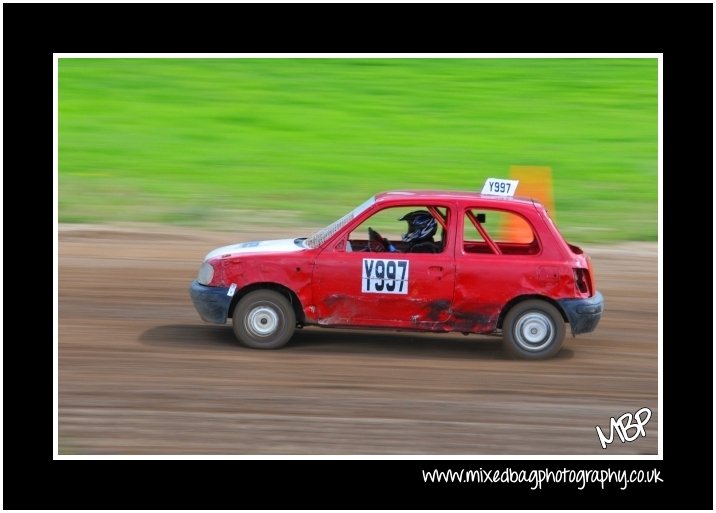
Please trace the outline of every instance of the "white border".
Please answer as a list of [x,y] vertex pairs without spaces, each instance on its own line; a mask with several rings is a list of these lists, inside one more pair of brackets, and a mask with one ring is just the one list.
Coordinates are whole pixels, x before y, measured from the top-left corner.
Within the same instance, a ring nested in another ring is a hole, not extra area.
[[657,151],[658,161],[658,171],[657,202],[658,206],[657,247],[657,267],[658,293],[657,315],[658,357],[657,361],[658,375],[658,396],[657,400],[658,408],[659,427],[657,443],[659,459],[663,460],[663,383],[663,54],[658,58],[658,104],[657,108],[658,116],[658,147]]
[[[298,4],[334,4],[336,0],[257,0],[253,2],[249,0],[216,0],[211,3],[226,4],[275,4],[279,3]],[[509,4],[574,4],[574,0],[550,0],[546,2],[539,0],[499,0],[492,2],[485,0],[451,0],[450,3],[465,4],[482,4],[486,3]],[[364,4],[383,4],[387,3],[408,4],[433,4],[435,0],[393,0],[389,2],[385,0],[352,0],[351,3]],[[68,3],[64,0],[6,0],[2,3],[26,3],[30,4],[47,3],[51,4]],[[640,4],[665,4],[674,3],[673,0],[634,0],[630,3]],[[157,0],[157,4],[179,4],[196,3],[196,0]],[[629,3],[622,0],[593,0],[589,3],[601,4]],[[112,3],[125,4],[136,4],[147,3],[146,0],[116,0]],[[713,0],[691,0],[687,3],[701,4],[713,3]],[[96,0],[76,0],[71,3],[85,4],[90,3],[97,3]]]
[[[53,441],[54,449],[53,460],[427,460],[565,460],[588,461],[611,460],[663,460],[663,322],[663,249],[662,245],[663,235],[662,221],[663,199],[662,177],[663,169],[663,53],[555,53],[549,54],[521,53],[319,53],[143,53],[54,53],[53,58],[53,215],[54,226],[53,247],[54,252],[53,263],[53,363]],[[199,455],[59,455],[59,425],[58,420],[59,392],[58,379],[59,375],[58,358],[59,343],[58,330],[58,248],[58,75],[60,58],[214,58],[218,59],[237,58],[342,58],[487,58],[656,58],[658,63],[658,268],[658,389],[659,427],[657,437],[658,454],[654,455],[458,455],[451,454],[433,455]]]
[[54,458],[59,457],[59,430],[58,419],[59,397],[59,337],[58,333],[59,325],[59,225],[58,187],[59,173],[58,123],[59,119],[58,109],[59,105],[58,98],[58,59],[54,58],[53,63],[53,222],[54,226],[53,237],[53,414],[54,418],[53,435]]
[[252,59],[269,58],[289,58],[293,59],[312,58],[334,58],[338,59],[355,58],[411,58],[418,59],[431,58],[454,59],[477,59],[532,58],[573,58],[577,59],[594,58],[654,58],[661,61],[663,54],[659,53],[555,53],[548,54],[526,53],[372,53],[282,53],[110,53],[53,53],[55,61],[60,58],[106,58],[110,59],[121,58],[210,58],[219,59],[242,58]]

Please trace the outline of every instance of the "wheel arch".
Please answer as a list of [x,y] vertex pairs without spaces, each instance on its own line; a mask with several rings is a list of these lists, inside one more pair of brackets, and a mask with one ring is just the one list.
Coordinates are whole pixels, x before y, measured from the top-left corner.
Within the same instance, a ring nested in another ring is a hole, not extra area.
[[504,319],[513,307],[522,302],[530,300],[542,300],[554,306],[560,314],[564,322],[568,323],[569,321],[565,312],[558,302],[546,296],[535,294],[524,295],[518,296],[510,300],[503,308],[498,318],[497,327],[498,329],[502,329]]
[[254,291],[263,289],[275,291],[283,295],[287,298],[293,309],[296,316],[297,323],[301,324],[305,324],[305,315],[302,304],[296,293],[286,286],[272,282],[257,282],[246,286],[236,292],[230,304],[229,308],[228,317],[233,318],[234,311],[239,301],[248,294]]

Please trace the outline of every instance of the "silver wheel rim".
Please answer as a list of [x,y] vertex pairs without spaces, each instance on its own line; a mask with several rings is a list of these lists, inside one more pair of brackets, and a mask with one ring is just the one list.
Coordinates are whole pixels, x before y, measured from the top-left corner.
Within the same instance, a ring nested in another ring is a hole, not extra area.
[[244,324],[247,331],[255,336],[262,337],[266,337],[276,332],[279,326],[279,314],[275,309],[268,306],[259,306],[250,310],[245,318]]
[[540,312],[530,312],[520,318],[516,324],[514,330],[515,339],[518,345],[525,350],[533,352],[542,350],[551,344],[555,337],[555,327],[550,317]]

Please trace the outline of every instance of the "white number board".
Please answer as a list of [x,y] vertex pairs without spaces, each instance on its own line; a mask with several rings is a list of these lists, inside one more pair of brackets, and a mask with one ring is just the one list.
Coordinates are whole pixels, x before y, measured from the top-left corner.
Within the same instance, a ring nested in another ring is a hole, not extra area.
[[362,293],[369,293],[396,294],[407,294],[409,286],[409,260],[381,259],[370,259],[364,258],[362,262]]
[[485,183],[481,192],[482,194],[504,196],[513,196],[520,180],[511,180],[492,178],[488,178]]

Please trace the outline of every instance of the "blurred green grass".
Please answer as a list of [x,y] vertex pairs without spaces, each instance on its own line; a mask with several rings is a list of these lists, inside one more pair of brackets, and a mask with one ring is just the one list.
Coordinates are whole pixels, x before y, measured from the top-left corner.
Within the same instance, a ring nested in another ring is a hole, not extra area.
[[283,227],[329,224],[377,191],[406,188],[436,188],[480,190],[487,176],[507,177],[510,165],[540,165],[552,167],[556,204],[554,217],[565,237],[576,242],[604,242],[626,240],[657,240],[657,59],[93,59],[61,58],[59,64],[59,222],[121,223],[126,222],[167,223],[216,229],[237,229],[256,224]]

